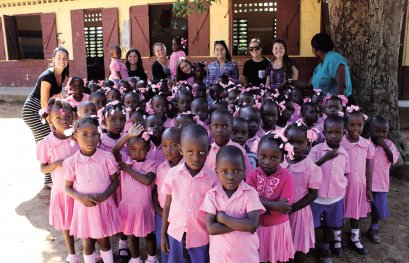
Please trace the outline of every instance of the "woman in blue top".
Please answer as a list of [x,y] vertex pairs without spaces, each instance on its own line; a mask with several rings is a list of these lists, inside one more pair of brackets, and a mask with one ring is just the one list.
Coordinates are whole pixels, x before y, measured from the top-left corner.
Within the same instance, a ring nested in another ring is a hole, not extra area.
[[325,33],[318,33],[311,39],[312,50],[315,56],[320,59],[320,64],[317,65],[313,73],[310,84],[304,84],[293,80],[289,80],[289,84],[298,87],[311,87],[314,89],[320,89],[325,95],[329,94],[334,95],[345,95],[348,99],[348,104],[357,104],[352,94],[352,86],[350,72],[348,63],[343,56],[333,50],[334,45],[329,35]]
[[224,40],[214,41],[214,52],[216,60],[210,63],[209,63],[207,71],[207,78],[206,82],[207,86],[214,84],[218,84],[220,76],[225,75],[230,78],[231,78],[234,83],[238,85],[239,73],[237,64],[231,60],[231,56]]

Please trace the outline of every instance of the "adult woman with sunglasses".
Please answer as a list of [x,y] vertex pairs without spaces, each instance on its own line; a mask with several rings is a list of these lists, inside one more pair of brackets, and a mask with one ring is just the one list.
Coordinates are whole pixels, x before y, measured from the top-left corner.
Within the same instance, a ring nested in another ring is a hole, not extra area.
[[245,62],[243,70],[243,74],[245,78],[246,85],[258,86],[262,83],[266,83],[266,76],[265,72],[268,65],[269,65],[269,61],[266,57],[262,56],[262,45],[259,39],[255,38],[250,41],[249,47],[249,51],[252,57],[252,58]]
[[207,86],[218,83],[219,81],[219,77],[223,75],[228,76],[226,77],[231,78],[234,83],[238,85],[239,73],[237,64],[231,60],[231,56],[228,49],[226,44],[224,40],[214,41],[214,53],[216,60],[210,63],[209,63],[207,71]]

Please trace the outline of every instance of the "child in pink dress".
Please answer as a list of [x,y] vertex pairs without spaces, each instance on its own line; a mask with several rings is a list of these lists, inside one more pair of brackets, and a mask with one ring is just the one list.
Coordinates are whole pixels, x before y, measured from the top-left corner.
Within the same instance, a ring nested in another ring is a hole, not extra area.
[[315,239],[313,217],[311,210],[310,205],[318,195],[318,190],[322,180],[322,171],[311,159],[306,156],[308,145],[307,133],[308,127],[303,124],[294,123],[287,128],[285,134],[289,142],[294,148],[294,159],[289,159],[281,166],[287,169],[292,176],[294,187],[294,201],[290,216],[290,221],[295,252],[294,263],[301,263],[305,262],[305,258],[310,249],[315,247]]
[[200,209],[206,213],[206,226],[210,236],[210,262],[218,263],[233,263],[237,262],[256,263],[260,262],[258,253],[259,243],[258,237],[256,231],[259,221],[259,214],[266,212],[259,200],[258,195],[256,190],[243,182],[245,171],[244,157],[240,149],[235,146],[228,145],[221,148],[218,152],[216,158],[216,172],[219,178],[220,183],[214,188],[207,192],[206,196]]
[[97,109],[96,105],[92,102],[90,101],[86,101],[78,106],[77,108],[77,112],[78,118],[86,117],[90,117],[94,115],[96,116],[97,114]]
[[109,80],[111,80],[116,84],[118,84],[120,80],[124,80],[128,79],[128,70],[125,64],[122,62],[121,57],[121,48],[115,45],[110,47],[109,51],[111,56],[111,62],[109,66],[110,70],[110,73]]
[[173,126],[172,119],[168,118],[167,114],[168,110],[168,101],[165,95],[161,94],[153,96],[149,102],[152,112],[149,112],[148,108],[149,108],[147,103],[146,111],[150,114],[153,114],[158,115],[162,119],[163,125],[166,129]]
[[389,128],[389,124],[388,120],[381,116],[374,116],[371,121],[370,126],[370,138],[375,147],[375,153],[373,159],[370,160],[370,167],[372,182],[372,193],[373,199],[371,216],[372,218],[370,227],[368,231],[368,236],[373,243],[381,243],[381,238],[379,234],[379,230],[378,221],[387,219],[389,217],[388,200],[388,194],[390,185],[389,178],[389,174],[390,166],[398,161],[400,154],[396,147],[391,140],[387,139]]
[[69,81],[68,84],[70,87],[72,91],[72,95],[63,100],[68,103],[73,107],[77,107],[88,100],[89,99],[89,95],[83,92],[84,84],[84,82],[82,78],[73,76]]
[[125,125],[126,119],[126,111],[123,105],[118,101],[115,101],[108,103],[102,111],[101,117],[100,121],[107,131],[103,133],[101,137],[101,142],[99,148],[105,151],[111,152],[112,148],[116,145],[120,138]]
[[71,216],[73,205],[73,199],[67,196],[64,191],[64,174],[63,163],[65,159],[73,155],[79,149],[77,145],[72,145],[70,137],[63,133],[69,128],[73,121],[73,112],[71,106],[62,101],[54,99],[50,99],[46,112],[43,113],[42,118],[47,118],[50,125],[54,130],[37,144],[37,158],[41,165],[41,173],[51,173],[53,183],[50,196],[49,217],[49,223],[57,230],[62,230],[68,251],[66,262],[73,263],[79,263],[79,257],[75,252],[74,240],[73,236],[69,235],[69,231]]
[[350,105],[345,112],[346,133],[341,142],[341,146],[348,152],[350,163],[350,173],[347,174],[348,182],[345,197],[345,218],[350,218],[351,234],[351,245],[359,254],[366,254],[367,252],[366,248],[360,243],[360,236],[359,219],[367,217],[371,210],[370,203],[372,201],[371,184],[371,180],[369,166],[369,161],[373,158],[375,150],[373,144],[367,139],[361,137],[365,120],[362,112],[358,106]]
[[187,44],[187,40],[182,38],[177,37],[172,40],[172,49],[173,51],[170,57],[169,61],[169,65],[172,79],[176,79],[177,71],[177,65],[181,57],[186,57],[184,50]]
[[192,124],[184,128],[181,137],[180,150],[184,158],[185,162],[170,169],[162,186],[162,194],[166,195],[166,199],[163,210],[162,217],[161,250],[165,253],[169,253],[168,263],[182,263],[186,262],[199,263],[209,262],[209,236],[205,226],[204,212],[200,211],[200,207],[207,192],[217,184],[217,178],[214,171],[205,165],[206,158],[208,154],[209,148],[208,136],[206,130],[201,126],[197,124]]
[[273,133],[264,136],[260,141],[257,153],[259,167],[247,176],[246,182],[257,190],[261,202],[268,211],[260,217],[260,225],[257,231],[259,236],[260,244],[259,255],[260,253],[260,262],[284,262],[288,261],[294,257],[294,249],[291,229],[288,216],[291,210],[293,199],[293,181],[291,176],[286,169],[280,167],[281,162],[283,161],[284,155],[289,153],[285,149],[289,150],[290,145],[284,142],[280,136]]
[[112,150],[117,159],[121,158],[120,151],[126,143],[129,155],[122,156],[122,160],[119,164],[121,171],[121,200],[118,207],[121,227],[121,232],[128,236],[131,258],[130,263],[142,263],[139,251],[139,237],[145,237],[148,251],[148,259],[144,262],[159,262],[156,256],[155,237],[153,233],[155,229],[154,210],[152,200],[152,183],[156,176],[156,161],[149,159],[145,159],[149,150],[149,134],[144,131],[143,125],[133,126],[124,137],[122,137]]
[[305,102],[301,108],[302,122],[308,127],[308,131],[309,130],[315,134],[316,139],[314,145],[325,140],[324,136],[322,132],[323,129],[322,124],[318,123],[319,117],[319,108],[317,104],[310,102]]
[[70,227],[70,234],[82,239],[83,241],[83,250],[85,263],[95,263],[95,243],[96,241],[101,249],[101,257],[105,263],[114,263],[109,237],[119,232],[120,227],[117,207],[111,197],[119,183],[118,178],[118,169],[114,156],[109,152],[104,151],[97,148],[100,139],[100,135],[98,129],[98,120],[95,118],[87,117],[79,120],[75,123],[73,138],[78,143],[80,150],[72,156],[65,160],[64,165],[65,193],[74,199],[74,206],[72,216],[72,221]]

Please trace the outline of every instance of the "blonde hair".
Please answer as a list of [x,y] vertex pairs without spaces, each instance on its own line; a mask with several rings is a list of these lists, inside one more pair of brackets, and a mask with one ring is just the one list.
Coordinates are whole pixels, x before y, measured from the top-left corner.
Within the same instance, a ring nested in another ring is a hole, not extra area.
[[160,42],[156,43],[155,43],[152,48],[153,50],[153,54],[155,52],[155,48],[158,46],[162,46],[164,49],[166,54],[166,46],[162,43],[158,43]]
[[260,39],[256,38],[252,38],[254,39],[251,39],[249,44],[252,43],[257,43],[262,49],[263,46]]

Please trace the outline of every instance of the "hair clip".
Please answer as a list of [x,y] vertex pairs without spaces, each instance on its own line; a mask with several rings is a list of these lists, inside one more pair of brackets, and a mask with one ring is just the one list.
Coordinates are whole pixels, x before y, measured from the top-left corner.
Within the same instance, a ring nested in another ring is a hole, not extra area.
[[71,135],[74,133],[74,129],[75,128],[71,127],[69,128],[65,130],[64,130],[63,134],[67,137],[73,136]]
[[344,116],[344,112],[340,111],[336,114],[339,116],[343,118]]
[[348,106],[346,110],[347,110],[348,113],[351,113],[355,111],[360,111],[360,107],[356,105],[350,105],[352,106]]
[[187,43],[187,39],[184,39],[182,36],[181,40],[181,44],[184,50],[185,48],[186,50]]
[[282,101],[277,105],[279,106],[281,111],[287,110],[286,109],[285,102],[287,101],[284,100]]
[[297,124],[297,127],[299,127],[303,125],[307,126],[303,121],[302,119],[297,119],[295,123]]

